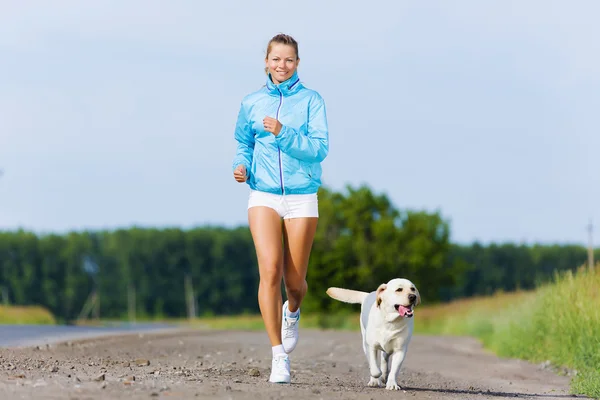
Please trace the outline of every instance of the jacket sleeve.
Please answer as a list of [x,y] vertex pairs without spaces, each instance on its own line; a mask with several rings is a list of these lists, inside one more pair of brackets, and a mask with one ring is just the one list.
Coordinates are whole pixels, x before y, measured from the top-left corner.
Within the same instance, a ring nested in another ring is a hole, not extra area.
[[288,126],[282,126],[280,133],[276,136],[276,140],[281,150],[285,153],[302,161],[311,162],[320,162],[325,159],[329,151],[329,138],[325,104],[323,99],[317,95],[310,103],[308,113],[308,122],[307,133],[305,134]]
[[238,165],[243,164],[246,169],[246,176],[249,177],[252,163],[253,153],[255,142],[254,136],[251,129],[247,111],[242,102],[238,115],[234,133],[234,137],[237,142],[237,148],[232,165],[232,170],[235,170]]

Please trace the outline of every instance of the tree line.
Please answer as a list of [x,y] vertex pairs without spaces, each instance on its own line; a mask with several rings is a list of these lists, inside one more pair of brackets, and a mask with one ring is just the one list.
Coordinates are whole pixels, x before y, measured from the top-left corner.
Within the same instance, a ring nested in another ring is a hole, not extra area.
[[[96,295],[94,309],[101,318],[126,318],[132,309],[139,318],[186,317],[191,305],[196,315],[257,313],[258,270],[252,239],[247,225],[233,228],[205,226],[186,230],[175,228],[156,229],[135,227],[108,231],[90,231],[40,235],[21,230],[0,232],[0,293],[5,303],[46,306],[60,321],[68,322],[77,318],[89,303],[91,293]],[[369,291],[394,277],[406,277],[417,283],[426,304],[479,295],[488,295],[500,290],[530,289],[552,278],[555,271],[573,270],[587,261],[587,249],[574,245],[539,245],[529,246],[509,243],[484,245],[477,243],[462,246],[451,242],[449,224],[438,211],[398,210],[385,194],[376,194],[366,186],[348,187],[341,193],[322,187],[319,194],[320,219],[311,257],[308,276],[309,291],[302,309],[335,311],[343,309],[343,305],[328,298],[324,291],[331,285]]]

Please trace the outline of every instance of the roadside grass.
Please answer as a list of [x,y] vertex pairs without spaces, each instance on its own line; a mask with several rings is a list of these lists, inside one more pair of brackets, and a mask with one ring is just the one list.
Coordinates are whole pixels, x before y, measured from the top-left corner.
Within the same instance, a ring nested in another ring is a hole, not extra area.
[[490,297],[458,301],[421,310],[417,316],[415,332],[422,334],[467,335],[480,339],[485,347],[500,356],[522,359],[537,363],[549,362],[557,373],[567,373],[574,376],[571,381],[572,393],[584,394],[593,398],[600,398],[600,264],[592,271],[580,267],[574,274],[570,271],[560,274],[555,274],[553,282],[540,286],[536,291],[494,295]]
[[56,324],[56,321],[53,315],[45,308],[38,306],[10,306],[0,305],[0,324],[15,324],[19,325],[24,324],[51,325]]

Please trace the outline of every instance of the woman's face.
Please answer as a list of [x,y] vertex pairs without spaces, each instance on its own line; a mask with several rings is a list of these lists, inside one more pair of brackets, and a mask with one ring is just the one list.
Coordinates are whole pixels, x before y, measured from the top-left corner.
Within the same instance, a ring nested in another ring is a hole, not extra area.
[[296,57],[296,53],[293,46],[279,43],[273,43],[265,61],[268,71],[271,75],[274,84],[278,84],[285,81],[291,77],[297,68],[300,60]]

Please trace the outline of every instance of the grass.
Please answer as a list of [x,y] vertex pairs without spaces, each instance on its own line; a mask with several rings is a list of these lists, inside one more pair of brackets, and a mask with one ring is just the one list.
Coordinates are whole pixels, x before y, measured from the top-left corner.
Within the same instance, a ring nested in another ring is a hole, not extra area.
[[424,308],[419,312],[416,327],[417,333],[472,336],[481,340],[484,346],[500,356],[524,359],[536,363],[549,361],[552,365],[574,371],[575,375],[571,382],[572,392],[600,399],[600,265],[593,271],[582,268],[575,273],[569,272],[555,275],[554,281],[532,292],[500,294],[487,298],[459,301],[436,307]]
[[523,306],[530,303],[535,297],[536,292],[522,292],[504,293],[500,292],[492,296],[459,300],[444,304],[432,306],[425,306],[417,310],[418,315],[415,324],[415,331],[419,334],[458,335],[467,335],[479,338],[485,346],[497,350],[494,346],[497,341],[497,336],[503,333],[501,328],[509,326],[523,311]]
[[0,324],[36,324],[49,325],[56,324],[56,321],[53,315],[45,308],[37,306],[6,306],[0,305]]

